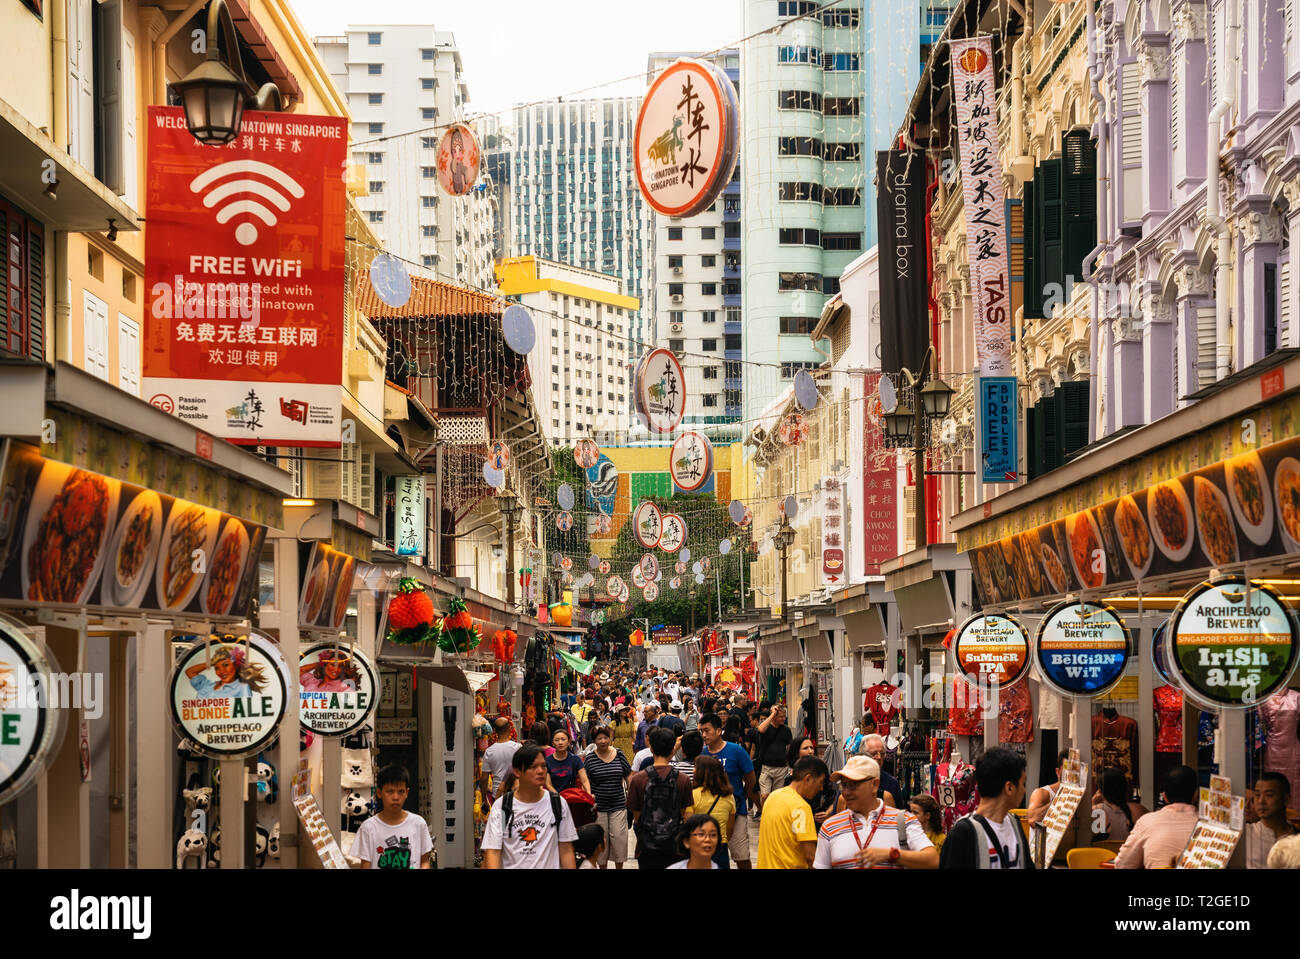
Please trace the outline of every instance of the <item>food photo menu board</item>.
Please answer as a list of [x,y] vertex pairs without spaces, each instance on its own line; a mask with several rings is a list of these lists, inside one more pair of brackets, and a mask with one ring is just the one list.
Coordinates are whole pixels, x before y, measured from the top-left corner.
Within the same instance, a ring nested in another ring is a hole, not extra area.
[[1244,798],[1231,794],[1231,782],[1227,777],[1211,776],[1209,788],[1200,788],[1198,820],[1184,850],[1177,860],[1177,869],[1223,869],[1227,867],[1244,828]]
[[32,448],[10,442],[0,473],[0,499],[5,517],[0,522],[0,597],[48,604],[246,617],[266,528],[212,508],[43,457]]
[[971,551],[974,576],[982,604],[992,606],[1075,591],[1099,589],[1177,572],[1223,566],[1245,560],[1300,552],[1300,437],[1293,437],[1171,478],[1093,506],[1071,512],[1062,498],[1059,519],[1009,536]]
[[350,555],[321,543],[299,544],[299,569],[300,585],[299,624],[304,628],[340,629],[344,622],[353,588],[356,570],[356,560]]

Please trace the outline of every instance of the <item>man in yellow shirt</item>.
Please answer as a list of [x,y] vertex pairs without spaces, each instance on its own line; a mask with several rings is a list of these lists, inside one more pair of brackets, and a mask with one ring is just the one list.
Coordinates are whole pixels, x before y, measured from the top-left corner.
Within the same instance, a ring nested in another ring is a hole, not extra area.
[[572,715],[584,742],[589,739],[589,731],[588,722],[591,715],[594,711],[594,706],[586,701],[582,692],[577,691],[575,704],[569,709]]
[[764,804],[760,830],[757,869],[810,869],[815,857],[817,842],[817,828],[809,801],[822,791],[829,770],[823,761],[813,756],[805,756],[797,761],[793,768],[791,785],[772,791]]

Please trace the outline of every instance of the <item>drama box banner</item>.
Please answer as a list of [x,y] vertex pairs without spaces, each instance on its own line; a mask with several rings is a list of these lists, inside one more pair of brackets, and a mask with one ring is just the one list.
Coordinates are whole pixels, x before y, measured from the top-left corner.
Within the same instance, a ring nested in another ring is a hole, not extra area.
[[926,209],[926,164],[924,154],[918,151],[882,151],[877,153],[877,222],[880,241],[880,343],[882,370],[896,374],[905,367],[915,372],[921,372],[928,344]]
[[975,302],[975,344],[980,373],[984,376],[1002,377],[1011,375],[1010,291],[1006,233],[1006,209],[999,150],[995,83],[990,36],[981,36],[969,39],[951,41],[952,87],[956,109],[970,280]]
[[301,447],[339,446],[344,318],[345,198],[344,170],[347,129],[345,118],[244,112],[241,134],[225,146],[203,146],[188,131],[180,107],[149,108],[146,279],[149,306],[142,366],[144,395],[155,406],[204,431],[238,444]]

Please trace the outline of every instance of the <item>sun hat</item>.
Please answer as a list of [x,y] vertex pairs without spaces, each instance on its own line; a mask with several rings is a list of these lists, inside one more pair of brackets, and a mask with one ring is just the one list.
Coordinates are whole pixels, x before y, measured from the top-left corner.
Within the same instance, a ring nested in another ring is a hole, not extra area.
[[859,782],[867,780],[880,778],[880,767],[876,761],[866,756],[855,756],[850,758],[842,769],[832,774],[832,780],[839,782],[845,779]]

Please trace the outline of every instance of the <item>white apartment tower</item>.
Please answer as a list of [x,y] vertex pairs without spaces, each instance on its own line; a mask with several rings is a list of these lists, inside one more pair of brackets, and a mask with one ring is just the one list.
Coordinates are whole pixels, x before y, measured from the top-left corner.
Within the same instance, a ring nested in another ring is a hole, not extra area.
[[[643,203],[634,172],[633,139],[640,98],[623,97],[550,102],[513,108],[513,170],[511,206],[511,249],[515,255],[531,255],[622,278],[627,294],[646,302],[645,322],[653,319],[650,245],[654,225],[649,208]],[[645,328],[639,316],[631,332],[634,357],[655,341],[654,330]]]
[[446,128],[468,116],[469,92],[454,34],[426,25],[355,25],[342,36],[315,38],[314,43],[336,85],[346,95],[351,121],[352,162],[364,166],[368,193],[357,201],[386,248],[436,279],[480,290],[494,290],[491,191],[484,162],[479,185],[467,197],[453,198],[443,192],[437,181],[436,159],[439,142]]
[[[742,353],[741,270],[742,262],[740,165],[712,208],[691,218],[669,217],[654,212],[652,275],[655,292],[656,345],[684,356],[686,403],[682,429],[706,429],[713,442],[741,440]],[[701,59],[699,54],[687,52],[653,52],[648,57],[648,84],[677,59]],[[703,58],[723,69],[739,90],[739,51],[731,48]]]

